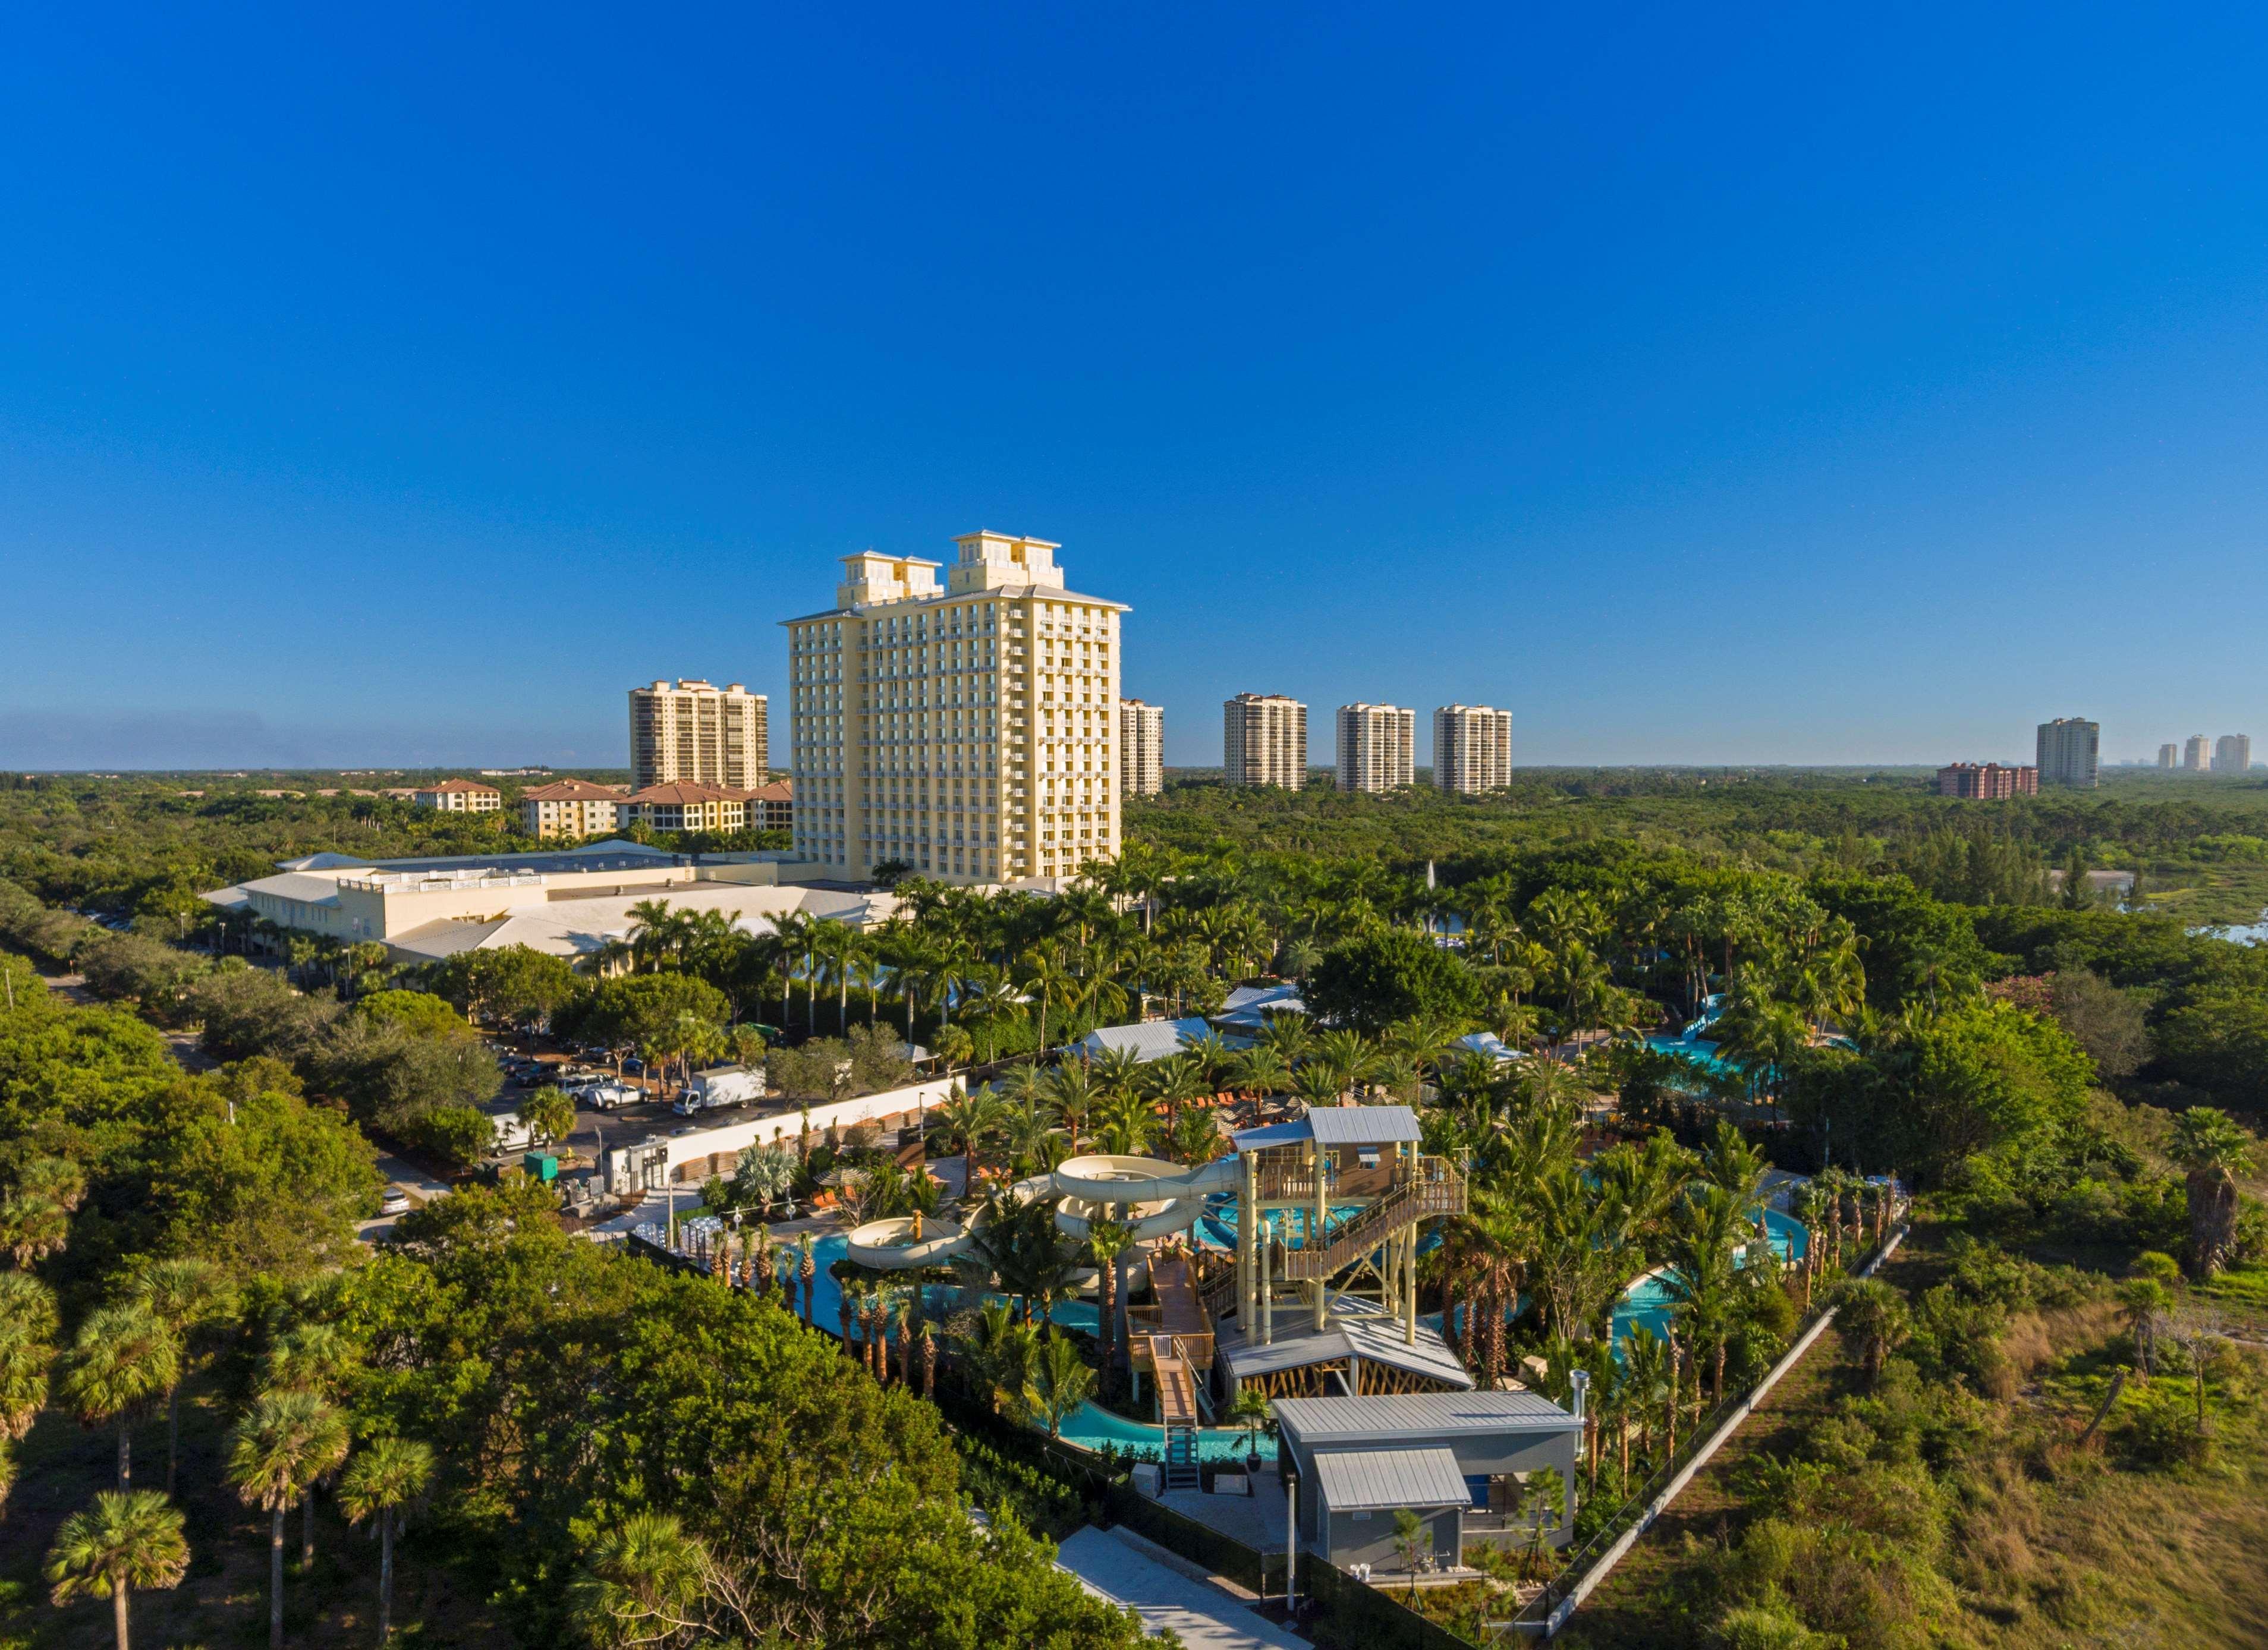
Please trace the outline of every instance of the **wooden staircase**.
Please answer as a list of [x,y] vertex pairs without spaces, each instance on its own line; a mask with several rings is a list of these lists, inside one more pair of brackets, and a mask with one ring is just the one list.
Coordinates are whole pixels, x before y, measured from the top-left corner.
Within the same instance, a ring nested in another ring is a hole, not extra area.
[[1328,1279],[1402,1228],[1425,1218],[1463,1213],[1467,1206],[1465,1182],[1443,1158],[1425,1157],[1387,1194],[1325,1235],[1328,1241],[1319,1246],[1282,1250],[1277,1274],[1287,1279]]

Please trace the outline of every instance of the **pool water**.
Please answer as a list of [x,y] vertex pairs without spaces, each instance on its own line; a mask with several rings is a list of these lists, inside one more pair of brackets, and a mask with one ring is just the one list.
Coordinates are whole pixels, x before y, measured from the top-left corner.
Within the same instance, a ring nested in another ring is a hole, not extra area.
[[[1089,1449],[1146,1450],[1161,1455],[1165,1438],[1160,1425],[1130,1419],[1089,1403],[1084,1403],[1066,1419],[1061,1433],[1064,1440]],[[1199,1458],[1206,1460],[1242,1460],[1248,1452],[1245,1434],[1240,1427],[1209,1427],[1197,1430]],[[1256,1446],[1263,1459],[1275,1459],[1276,1441],[1263,1433]]]

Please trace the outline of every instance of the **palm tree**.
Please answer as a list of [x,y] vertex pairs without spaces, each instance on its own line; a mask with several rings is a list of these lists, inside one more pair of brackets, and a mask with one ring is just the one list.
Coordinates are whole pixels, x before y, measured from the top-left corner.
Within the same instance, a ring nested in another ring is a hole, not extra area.
[[[54,1297],[47,1286],[26,1272],[0,1272],[0,1451],[26,1434],[47,1401],[57,1315]],[[7,1485],[4,1457],[0,1457],[0,1506],[4,1506]]]
[[1635,1324],[1621,1344],[1623,1374],[1618,1383],[1626,1406],[1641,1417],[1641,1453],[1648,1457],[1652,1455],[1653,1417],[1660,1405],[1668,1401],[1672,1387],[1669,1345],[1646,1324]]
[[1086,1240],[1101,1277],[1101,1293],[1098,1333],[1102,1383],[1107,1396],[1115,1388],[1118,1323],[1123,1293],[1121,1285],[1122,1260],[1135,1240],[1132,1226],[1116,1219],[1096,1219],[1091,1222]]
[[381,1644],[390,1638],[394,1541],[410,1505],[423,1493],[432,1475],[435,1459],[431,1447],[421,1441],[396,1437],[377,1439],[355,1457],[344,1473],[340,1490],[340,1503],[351,1521],[358,1525],[367,1517],[377,1516],[381,1548],[379,1623]]
[[1094,1377],[1073,1343],[1062,1334],[1048,1334],[1027,1372],[1021,1396],[1027,1411],[1045,1421],[1050,1438],[1060,1438],[1062,1423],[1085,1401],[1094,1385]]
[[1078,1153],[1080,1126],[1097,1101],[1098,1094],[1086,1064],[1071,1061],[1057,1068],[1049,1079],[1049,1098],[1065,1124],[1073,1154]]
[[[128,1299],[145,1307],[170,1329],[183,1351],[183,1365],[199,1331],[225,1315],[233,1306],[233,1293],[214,1263],[202,1258],[187,1257],[152,1261],[136,1274],[129,1287]],[[174,1493],[178,1450],[180,1379],[176,1380],[166,1394],[168,1442],[165,1494],[169,1498]]]
[[286,1511],[313,1482],[335,1468],[348,1451],[348,1434],[343,1419],[315,1394],[306,1391],[263,1392],[232,1433],[228,1474],[241,1499],[271,1513],[269,1639],[271,1650],[282,1648],[284,1521]]
[[184,1536],[182,1514],[158,1492],[99,1493],[92,1508],[71,1515],[61,1526],[48,1557],[45,1572],[56,1606],[107,1591],[112,1599],[115,1643],[119,1650],[129,1650],[129,1589],[169,1587],[178,1585],[187,1570],[189,1551]]
[[651,960],[657,970],[662,955],[674,944],[677,935],[677,921],[666,899],[645,899],[630,905],[628,914],[631,924],[630,940],[634,957]]
[[1848,1279],[1837,1286],[1836,1297],[1837,1322],[1844,1335],[1858,1344],[1869,1387],[1878,1384],[1887,1355],[1905,1339],[1911,1330],[1911,1321],[1904,1299],[1893,1286],[1879,1279]]
[[811,1328],[813,1317],[813,1299],[816,1266],[812,1234],[806,1230],[797,1241],[799,1274],[802,1286],[801,1315],[806,1329]]
[[2192,1106],[2177,1118],[2169,1154],[2184,1169],[2191,1228],[2191,1261],[2195,1276],[2207,1279],[2227,1264],[2235,1248],[2239,1198],[2235,1179],[2249,1165],[2251,1142],[2247,1133],[2220,1109]]
[[[332,1322],[313,1319],[281,1335],[269,1352],[265,1365],[270,1389],[306,1392],[328,1402],[335,1402],[342,1392],[353,1366],[355,1352],[343,1330]],[[325,1471],[308,1479],[302,1494],[302,1569],[313,1564],[315,1493]]]
[[1049,1053],[1048,1018],[1050,1004],[1074,1001],[1079,983],[1065,967],[1059,951],[1053,947],[1035,947],[1025,953],[1019,964],[1019,971],[1036,1011],[1037,1052],[1042,1058]]
[[118,1488],[122,1492],[130,1489],[130,1436],[132,1425],[160,1394],[169,1392],[180,1380],[180,1343],[166,1323],[146,1305],[131,1302],[99,1308],[81,1325],[63,1382],[63,1396],[83,1425],[90,1429],[107,1424],[116,1425]]
[[60,1158],[33,1158],[16,1173],[14,1187],[0,1197],[0,1248],[5,1248],[18,1268],[26,1267],[66,1247],[71,1217],[82,1203],[85,1190],[85,1173],[75,1160]]
[[1272,1418],[1272,1405],[1263,1392],[1256,1386],[1245,1385],[1240,1387],[1226,1412],[1226,1418],[1230,1424],[1241,1427],[1246,1433],[1248,1466],[1256,1472],[1259,1460],[1257,1443],[1260,1433],[1268,1427]]

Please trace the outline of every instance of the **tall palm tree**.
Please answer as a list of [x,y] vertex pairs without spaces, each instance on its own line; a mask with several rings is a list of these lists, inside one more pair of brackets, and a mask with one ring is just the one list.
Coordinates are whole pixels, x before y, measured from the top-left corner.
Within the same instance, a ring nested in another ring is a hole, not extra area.
[[649,898],[636,902],[628,909],[630,924],[630,943],[635,957],[650,961],[657,970],[663,954],[674,945],[676,935],[676,921],[667,900]]
[[[24,1271],[0,1272],[0,1452],[26,1434],[48,1399],[57,1315],[53,1295],[44,1284]],[[4,1506],[7,1486],[4,1454],[0,1454],[0,1506]]]
[[71,1218],[85,1197],[85,1171],[74,1160],[63,1158],[36,1158],[25,1164],[15,1175],[13,1185],[0,1197],[0,1249],[6,1249],[18,1267],[26,1267],[67,1247]]
[[45,1570],[56,1606],[107,1591],[112,1600],[115,1643],[119,1650],[129,1650],[129,1589],[175,1587],[185,1574],[190,1552],[183,1533],[183,1514],[157,1492],[102,1492],[92,1507],[65,1519],[49,1551]]
[[381,1644],[390,1638],[394,1541],[409,1508],[425,1490],[432,1476],[435,1460],[433,1449],[423,1441],[392,1436],[373,1440],[349,1465],[342,1481],[339,1502],[356,1525],[373,1515],[377,1518],[381,1547],[379,1622]]
[[[135,1275],[129,1286],[128,1299],[145,1307],[171,1330],[182,1350],[183,1374],[200,1331],[224,1316],[233,1306],[234,1293],[216,1264],[196,1256],[151,1261]],[[174,1493],[178,1453],[180,1378],[166,1391],[167,1422],[166,1497]]]
[[[336,1402],[349,1380],[355,1357],[353,1347],[339,1326],[323,1320],[312,1320],[284,1333],[270,1349],[266,1360],[267,1382],[271,1389],[311,1393],[328,1403]],[[302,1492],[302,1568],[313,1563],[315,1495],[322,1473],[308,1480]]]
[[2235,1249],[2239,1204],[2236,1178],[2250,1163],[2250,1137],[2224,1112],[2215,1108],[2192,1107],[2177,1117],[2169,1154],[2184,1169],[2191,1228],[2191,1263],[2198,1278],[2210,1278],[2227,1263]]
[[1019,963],[1019,973],[1036,1011],[1037,1053],[1044,1058],[1050,1048],[1047,1033],[1049,1007],[1054,1004],[1075,1001],[1079,983],[1065,965],[1059,951],[1054,947],[1034,947],[1024,954]]
[[1058,1067],[1048,1079],[1049,1100],[1065,1123],[1072,1153],[1078,1153],[1081,1124],[1095,1106],[1100,1096],[1086,1064],[1074,1061]]
[[269,1643],[272,1650],[282,1650],[284,1521],[287,1510],[310,1484],[335,1468],[348,1452],[348,1429],[337,1412],[315,1394],[306,1391],[263,1392],[232,1433],[228,1475],[241,1500],[270,1512]]
[[116,1425],[118,1488],[122,1492],[131,1488],[130,1437],[132,1425],[159,1396],[177,1385],[180,1377],[180,1343],[166,1323],[146,1305],[131,1302],[99,1308],[85,1320],[74,1344],[63,1383],[63,1397],[84,1425],[91,1429],[108,1423]]

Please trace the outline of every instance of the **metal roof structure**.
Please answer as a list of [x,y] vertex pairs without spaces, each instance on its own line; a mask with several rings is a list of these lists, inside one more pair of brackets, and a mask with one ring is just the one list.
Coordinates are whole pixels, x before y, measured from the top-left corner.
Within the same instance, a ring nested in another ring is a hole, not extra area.
[[1373,1301],[1343,1295],[1332,1304],[1330,1325],[1319,1332],[1296,1314],[1276,1324],[1272,1339],[1267,1345],[1242,1336],[1223,1336],[1218,1345],[1239,1381],[1271,1372],[1358,1358],[1458,1388],[1469,1388],[1472,1380],[1462,1363],[1433,1328],[1421,1322],[1412,1340],[1405,1342],[1401,1323]]
[[1413,1109],[1403,1105],[1343,1105],[1311,1109],[1305,1117],[1241,1131],[1234,1136],[1235,1149],[1244,1151],[1312,1140],[1331,1146],[1418,1143],[1423,1138]]
[[1454,1453],[1446,1447],[1410,1450],[1344,1450],[1318,1454],[1314,1458],[1314,1472],[1323,1503],[1333,1512],[1426,1508],[1469,1505],[1472,1497]]
[[1303,1446],[1314,1449],[1348,1445],[1369,1445],[1447,1435],[1579,1430],[1583,1424],[1558,1405],[1532,1391],[1501,1390],[1275,1400],[1273,1410],[1279,1426]]
[[1072,1051],[1090,1058],[1107,1050],[1127,1050],[1145,1064],[1179,1055],[1187,1042],[1202,1039],[1213,1029],[1204,1019],[1193,1017],[1097,1028],[1070,1046]]

